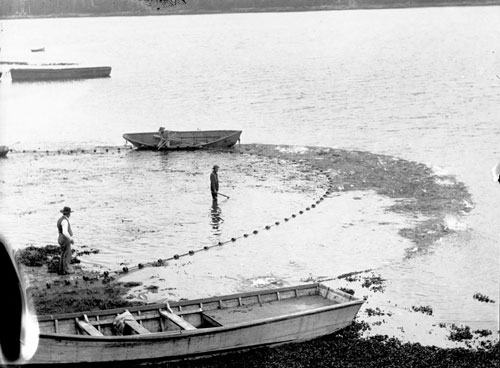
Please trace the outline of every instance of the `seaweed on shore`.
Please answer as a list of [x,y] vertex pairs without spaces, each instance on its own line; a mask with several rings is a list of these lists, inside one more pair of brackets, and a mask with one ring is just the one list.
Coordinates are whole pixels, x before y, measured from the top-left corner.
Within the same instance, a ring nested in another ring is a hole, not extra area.
[[477,300],[481,302],[490,303],[495,303],[495,300],[491,299],[487,296],[480,293],[477,293],[473,295],[473,299]]

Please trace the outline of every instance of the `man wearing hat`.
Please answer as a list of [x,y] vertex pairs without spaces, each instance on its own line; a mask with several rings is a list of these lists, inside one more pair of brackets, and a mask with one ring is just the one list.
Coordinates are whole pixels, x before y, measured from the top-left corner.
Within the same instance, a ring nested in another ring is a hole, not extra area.
[[212,173],[210,174],[211,192],[213,200],[213,201],[217,201],[217,198],[219,187],[218,172],[219,166],[214,164]]
[[72,254],[71,246],[74,242],[73,238],[73,234],[69,220],[69,218],[72,212],[70,207],[65,206],[60,212],[64,215],[57,221],[58,235],[58,242],[61,248],[61,252],[60,259],[58,275],[66,275],[74,272],[70,271],[70,266]]

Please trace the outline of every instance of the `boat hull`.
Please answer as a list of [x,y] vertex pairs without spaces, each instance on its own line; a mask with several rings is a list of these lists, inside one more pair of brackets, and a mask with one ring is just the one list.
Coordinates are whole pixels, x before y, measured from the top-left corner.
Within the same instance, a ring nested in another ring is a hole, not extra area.
[[234,146],[240,138],[242,131],[236,130],[209,130],[205,131],[168,131],[171,139],[168,145],[164,145],[159,147],[162,140],[158,132],[132,133],[127,133],[123,134],[123,138],[129,142],[138,149],[145,150],[192,150],[201,149],[228,148]]
[[73,67],[69,68],[65,67],[51,68],[47,67],[33,68],[14,68],[10,69],[11,78],[13,82],[24,81],[62,80],[80,79],[101,78],[109,77],[111,72],[111,67],[107,66],[102,67]]
[[[71,365],[80,364],[114,365],[133,364],[144,362],[173,361],[211,356],[238,350],[246,350],[262,346],[272,346],[280,344],[303,341],[331,334],[351,324],[363,302],[341,292],[331,290],[320,284],[277,289],[269,291],[240,294],[216,298],[202,299],[190,302],[186,301],[171,304],[172,310],[183,313],[186,320],[197,314],[188,315],[180,310],[200,306],[203,312],[197,312],[204,318],[214,321],[223,321],[222,325],[218,323],[210,326],[201,325],[197,328],[126,336],[92,336],[69,334],[41,333],[37,352],[28,365],[39,366]],[[143,325],[151,327],[151,321],[142,320]],[[143,316],[149,312],[143,310],[135,316]],[[147,308],[163,309],[161,305]],[[63,321],[59,327],[64,329]],[[132,314],[138,312],[131,309]]]

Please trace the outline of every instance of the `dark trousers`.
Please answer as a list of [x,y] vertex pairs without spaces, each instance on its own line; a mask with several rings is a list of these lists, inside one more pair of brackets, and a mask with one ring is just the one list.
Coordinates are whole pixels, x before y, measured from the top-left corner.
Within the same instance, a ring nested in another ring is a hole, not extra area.
[[70,272],[70,266],[72,254],[71,247],[71,241],[64,236],[65,235],[60,234],[59,237],[58,242],[60,246],[60,250],[61,252],[60,257],[59,270],[59,274],[66,274]]

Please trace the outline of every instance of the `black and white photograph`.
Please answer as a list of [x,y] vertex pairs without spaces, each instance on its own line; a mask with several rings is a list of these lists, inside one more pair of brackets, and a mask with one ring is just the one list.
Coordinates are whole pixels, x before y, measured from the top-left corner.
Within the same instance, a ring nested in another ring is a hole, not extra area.
[[355,368],[500,367],[500,0],[0,0],[0,277],[4,290],[1,300],[0,367],[310,368]]

